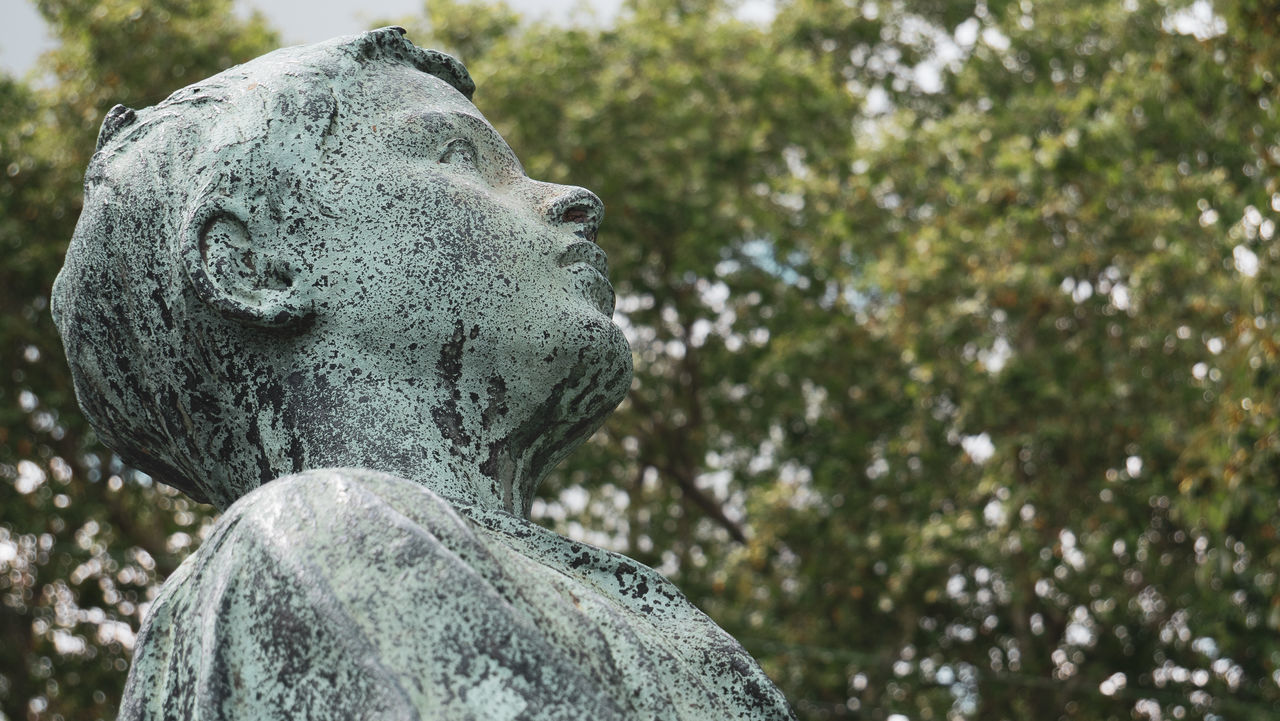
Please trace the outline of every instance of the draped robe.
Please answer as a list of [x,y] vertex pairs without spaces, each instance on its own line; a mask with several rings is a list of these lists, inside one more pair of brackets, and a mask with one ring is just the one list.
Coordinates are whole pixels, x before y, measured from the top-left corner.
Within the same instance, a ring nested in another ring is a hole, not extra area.
[[454,503],[411,481],[374,471],[341,469],[312,471],[275,480],[242,497],[225,512],[204,544],[167,580],[152,606],[139,636],[120,714],[121,721],[303,719],[377,719],[409,721],[793,719],[785,699],[743,648],[657,573],[627,557],[568,539],[502,511]]

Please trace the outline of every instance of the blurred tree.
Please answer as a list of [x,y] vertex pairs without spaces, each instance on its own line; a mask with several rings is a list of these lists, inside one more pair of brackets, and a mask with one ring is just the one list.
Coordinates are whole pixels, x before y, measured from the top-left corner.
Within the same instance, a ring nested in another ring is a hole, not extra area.
[[[844,244],[853,258],[828,327],[788,326],[795,354],[776,346],[762,370],[781,369],[815,401],[809,415],[770,418],[784,433],[769,474],[802,480],[791,489],[762,477],[748,507],[755,538],[722,571],[735,594],[707,602],[727,619],[739,608],[786,661],[783,683],[810,718],[1143,718],[1270,718],[1279,703],[1274,471],[1274,390],[1264,386],[1275,360],[1265,262],[1274,256],[1274,89],[1250,53],[1274,40],[1275,22],[1252,25],[1241,43],[1226,24],[1246,14],[1213,15],[1206,4],[1038,2],[981,5],[953,28],[927,17],[957,48],[934,42],[934,53],[957,55],[940,94],[891,82],[885,112],[862,122]],[[778,19],[831,32],[875,7],[796,3]],[[833,363],[831,339],[863,334],[883,357]],[[819,47],[858,46],[837,31]]]
[[[592,187],[609,206],[602,236],[637,365],[633,394],[604,429],[551,479],[535,517],[570,535],[623,551],[662,570],[759,657],[807,719],[1266,719],[1280,703],[1280,598],[1278,374],[1275,216],[1280,212],[1276,4],[1272,2],[781,0],[771,22],[744,20],[723,0],[633,0],[611,27],[529,25],[504,6],[433,0],[424,16],[406,21],[416,42],[457,52],[478,80],[477,100],[537,178]],[[195,542],[205,511],[130,472],[93,444],[74,407],[47,311],[47,292],[78,209],[80,180],[100,117],[113,102],[140,105],[274,44],[260,20],[234,21],[227,2],[170,3],[40,2],[61,40],[48,87],[0,81],[0,209],[6,377],[0,396],[0,712],[6,718],[106,718],[113,713],[131,640],[150,592]]]
[[1277,689],[1277,620],[1274,457],[1273,323],[1260,266],[1272,253],[1275,124],[1272,8],[1191,3],[891,3],[794,0],[767,27],[737,20],[723,3],[637,2],[607,31],[505,28],[501,33],[464,31],[475,5],[433,5],[428,22],[441,39],[484,36],[466,60],[480,79],[480,101],[538,176],[597,187],[611,212],[601,241],[609,250],[638,364],[633,397],[592,446],[554,479],[560,497],[537,509],[550,523],[657,564],[764,660],[807,718],[1267,718],[1280,699]]

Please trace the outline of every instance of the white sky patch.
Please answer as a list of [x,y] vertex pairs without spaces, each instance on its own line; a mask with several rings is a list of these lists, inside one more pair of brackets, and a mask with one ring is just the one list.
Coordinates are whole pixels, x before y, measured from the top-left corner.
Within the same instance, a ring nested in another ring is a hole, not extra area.
[[562,491],[559,496],[559,501],[569,513],[577,515],[586,509],[589,499],[589,495],[586,490],[579,486],[570,486]]
[[709,336],[714,326],[710,320],[703,318],[699,318],[691,325],[689,342],[694,348],[701,347]]
[[723,311],[726,303],[730,296],[730,290],[727,284],[722,281],[717,280],[710,283],[704,288],[700,287],[699,289],[702,302],[707,308],[715,312]]
[[1216,659],[1219,652],[1218,645],[1214,639],[1207,637],[1198,637],[1192,644],[1192,650],[1205,656],[1212,659]]
[[1138,700],[1134,705],[1133,710],[1134,714],[1141,714],[1144,718],[1157,721],[1163,718],[1160,705],[1156,700],[1148,698]]
[[877,116],[888,112],[893,108],[888,93],[881,86],[874,86],[868,90],[864,99],[864,103],[866,114],[870,116]]
[[1112,305],[1118,310],[1125,311],[1129,309],[1131,305],[1131,299],[1129,291],[1125,285],[1116,285],[1111,289],[1110,297]]
[[1250,205],[1245,208],[1243,218],[1244,222],[1253,227],[1256,228],[1263,222],[1263,217],[1256,207]]
[[0,540],[0,564],[7,565],[16,560],[18,553],[18,548],[16,544],[8,540]]
[[1093,284],[1088,280],[1082,280],[1076,283],[1071,295],[1073,299],[1076,303],[1081,303],[1093,296]]
[[747,0],[739,6],[734,14],[738,18],[746,22],[758,23],[763,25],[771,23],[777,14],[777,8],[771,0]]
[[986,504],[983,510],[984,519],[988,526],[995,527],[1001,526],[1005,523],[1007,516],[1007,511],[1003,502],[997,499],[993,499]]
[[977,355],[978,359],[989,373],[996,374],[1001,371],[1013,354],[1012,347],[1004,337],[997,337],[991,348],[979,351]]
[[1059,538],[1062,551],[1063,560],[1074,569],[1078,571],[1083,569],[1086,564],[1086,559],[1084,555],[1077,546],[1077,538],[1071,530],[1067,529],[1063,529],[1059,534]]
[[[317,42],[370,29],[372,23],[422,15],[423,0],[364,0],[357,4],[344,0],[236,0],[233,6],[235,15],[243,19],[255,11],[262,11],[270,25],[281,32],[283,45],[290,45]],[[40,53],[54,48],[57,44],[47,24],[28,0],[4,0],[0,5],[4,19],[0,26],[0,69],[20,75],[31,69]],[[580,0],[573,2],[558,0],[509,0],[508,6],[530,19],[580,26],[606,26],[612,24],[622,12],[622,0]],[[736,16],[747,21],[767,23],[777,14],[771,0],[747,0],[737,11]]]
[[20,460],[17,465],[18,474],[14,482],[15,490],[24,495],[32,492],[47,481],[46,473],[36,464],[28,460]]
[[984,432],[977,435],[962,436],[960,443],[963,449],[973,462],[980,465],[984,463],[994,455],[995,448],[988,433]]
[[1233,250],[1233,257],[1236,270],[1247,277],[1255,277],[1259,269],[1259,260],[1257,255],[1250,249],[1243,245],[1236,245]]
[[963,48],[968,48],[974,45],[977,41],[980,28],[980,23],[977,18],[972,17],[957,25],[953,36],[956,43]]
[[180,531],[172,534],[166,539],[166,549],[171,553],[176,553],[191,546],[193,542],[192,538],[189,534]]
[[940,92],[943,88],[942,77],[939,66],[931,63],[922,63],[912,68],[913,79],[917,87],[923,92],[929,94],[934,94]]
[[1094,639],[1093,634],[1089,627],[1083,624],[1073,622],[1068,625],[1064,633],[1064,639],[1069,645],[1087,647],[1092,645]]
[[1127,684],[1127,678],[1125,674],[1121,672],[1116,672],[1099,684],[1099,690],[1103,695],[1112,696],[1120,690],[1124,689]]
[[696,484],[700,489],[710,490],[713,497],[722,501],[729,496],[730,484],[734,474],[725,468],[698,475]]
[[52,633],[55,650],[62,655],[74,655],[84,653],[87,647],[87,642],[83,638],[74,635],[62,629],[58,629]]
[[994,50],[1001,52],[1006,50],[1010,47],[1011,43],[1009,38],[997,29],[993,27],[988,27],[982,31],[981,36],[983,42]]
[[1135,455],[1126,457],[1125,467],[1126,471],[1131,478],[1136,478],[1141,474],[1143,467],[1143,462],[1141,458]]
[[124,622],[111,620],[105,620],[98,624],[97,633],[97,643],[104,645],[114,641],[119,642],[125,649],[133,649],[136,640],[135,635],[130,625]]
[[1207,0],[1198,0],[1189,7],[1167,16],[1163,24],[1166,31],[1170,31],[1185,35],[1192,35],[1202,41],[1222,34],[1227,31],[1226,20],[1213,11],[1212,3]]

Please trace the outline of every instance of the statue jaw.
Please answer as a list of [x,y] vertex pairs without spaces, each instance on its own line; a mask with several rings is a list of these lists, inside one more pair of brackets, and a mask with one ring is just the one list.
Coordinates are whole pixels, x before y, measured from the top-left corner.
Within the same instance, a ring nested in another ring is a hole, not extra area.
[[278,369],[258,378],[256,387],[262,391],[242,398],[237,411],[222,422],[204,423],[206,447],[228,449],[232,454],[209,453],[214,460],[203,475],[210,485],[209,496],[223,508],[253,488],[283,475],[319,468],[368,468],[411,479],[456,502],[493,508],[527,518],[537,487],[550,470],[595,431],[626,394],[631,380],[631,354],[622,332],[598,311],[594,319],[560,338],[561,346],[533,353],[528,346],[503,343],[473,325],[474,333],[459,321],[441,344],[418,343],[412,364],[394,364],[387,358],[369,358],[323,371],[318,359],[350,357],[354,353],[349,338],[327,335],[324,322],[275,358],[254,353],[257,366]]
[[625,396],[631,382],[632,370],[629,348],[615,326],[614,331],[603,343],[579,354],[579,362],[537,402],[533,403],[523,422],[512,431],[489,443],[489,455],[479,468],[485,476],[497,479],[503,491],[503,508],[509,512],[527,517],[537,489],[547,474],[595,431]]

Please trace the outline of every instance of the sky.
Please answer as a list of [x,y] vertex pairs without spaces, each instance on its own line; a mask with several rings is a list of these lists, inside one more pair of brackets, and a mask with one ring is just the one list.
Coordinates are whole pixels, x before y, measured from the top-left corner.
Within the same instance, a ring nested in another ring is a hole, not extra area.
[[[253,9],[262,10],[270,24],[281,32],[284,43],[288,45],[314,42],[367,29],[368,23],[381,18],[395,18],[421,13],[425,0],[248,0],[236,0],[236,11],[246,14]],[[40,53],[52,47],[53,42],[42,19],[35,11],[32,0],[0,0],[0,69],[19,76],[31,69]],[[564,20],[572,17],[577,21],[589,18],[592,11],[600,22],[609,22],[617,13],[622,0],[582,0],[575,2],[560,0],[508,0],[508,5],[530,18]]]

